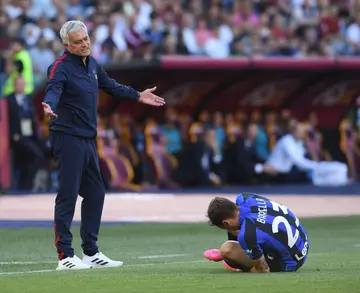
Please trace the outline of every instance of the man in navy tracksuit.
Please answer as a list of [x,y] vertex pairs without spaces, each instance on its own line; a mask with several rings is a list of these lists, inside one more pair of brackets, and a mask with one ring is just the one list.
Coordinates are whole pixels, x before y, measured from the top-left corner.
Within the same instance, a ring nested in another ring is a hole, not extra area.
[[[165,104],[164,100],[152,93],[155,88],[139,92],[130,87],[121,85],[114,80],[109,78],[107,74],[94,58],[90,56],[91,46],[86,26],[81,21],[69,21],[61,28],[60,33],[65,49],[64,54],[48,67],[48,83],[43,104],[45,116],[51,119],[50,130],[50,138],[52,150],[58,162],[59,174],[58,173],[59,187],[55,204],[54,227],[56,239],[55,244],[58,254],[59,262],[57,270],[70,269],[85,269],[93,267],[117,267],[122,266],[123,262],[111,260],[99,251],[97,242],[103,207],[105,192],[99,168],[98,157],[95,146],[95,141],[97,134],[97,101],[99,88],[111,95],[120,98],[124,98],[155,106],[161,106]],[[82,197],[81,215],[82,221],[80,231],[82,241],[83,257],[82,261],[75,255],[72,246],[72,235],[70,230],[78,194]]]

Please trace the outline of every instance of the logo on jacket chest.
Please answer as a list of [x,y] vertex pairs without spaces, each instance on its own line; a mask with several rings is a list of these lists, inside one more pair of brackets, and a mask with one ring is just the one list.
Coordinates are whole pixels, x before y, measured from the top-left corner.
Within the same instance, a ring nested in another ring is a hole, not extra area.
[[95,79],[98,79],[97,74],[95,69],[93,69],[93,72]]

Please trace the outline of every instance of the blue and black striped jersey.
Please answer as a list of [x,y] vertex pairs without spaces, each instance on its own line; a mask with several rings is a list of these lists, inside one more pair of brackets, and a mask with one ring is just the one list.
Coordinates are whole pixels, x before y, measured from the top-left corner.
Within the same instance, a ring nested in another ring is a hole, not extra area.
[[238,235],[238,241],[241,246],[252,259],[258,259],[263,255],[270,259],[278,259],[281,263],[282,269],[286,271],[292,270],[298,266],[299,262],[306,259],[310,243],[304,227],[300,223],[299,219],[286,207],[280,204],[255,194],[239,194],[236,200],[236,204],[240,207],[240,231]]

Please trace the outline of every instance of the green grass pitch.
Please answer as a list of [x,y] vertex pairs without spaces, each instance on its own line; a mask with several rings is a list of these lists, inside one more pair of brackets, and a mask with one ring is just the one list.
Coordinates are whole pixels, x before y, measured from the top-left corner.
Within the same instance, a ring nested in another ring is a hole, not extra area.
[[[323,218],[302,220],[310,235],[311,247],[306,264],[297,273],[246,274],[227,271],[221,264],[208,261],[203,258],[203,250],[211,248],[217,248],[226,238],[226,234],[221,230],[202,224],[127,224],[116,226],[102,226],[100,238],[101,250],[111,258],[123,260],[125,264],[122,268],[110,269],[94,269],[86,271],[58,272],[52,271],[56,266],[56,257],[53,245],[53,233],[51,229],[41,229],[29,228],[14,230],[0,229],[0,293],[38,293],[61,292],[69,293],[84,292],[108,293],[147,292],[197,292],[216,293],[220,292],[273,293],[353,293],[360,292],[360,217],[343,217],[341,218]],[[81,257],[78,227],[73,227],[74,246]]]

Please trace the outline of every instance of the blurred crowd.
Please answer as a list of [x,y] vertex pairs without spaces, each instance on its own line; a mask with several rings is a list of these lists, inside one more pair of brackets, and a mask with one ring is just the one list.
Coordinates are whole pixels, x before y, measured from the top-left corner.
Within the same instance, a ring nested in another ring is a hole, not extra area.
[[121,62],[136,59],[150,60],[155,57],[168,54],[202,55],[220,58],[232,56],[290,56],[294,57],[348,55],[358,55],[360,51],[360,16],[358,0],[131,0],[0,0],[0,48],[3,53],[0,63],[1,81],[5,80],[11,71],[12,58],[16,52],[16,44],[13,40],[22,40],[23,48],[29,54],[32,60],[35,84],[41,81],[48,67],[63,50],[59,35],[60,26],[69,19],[78,19],[84,21],[88,28],[93,45],[93,54],[100,63]]

